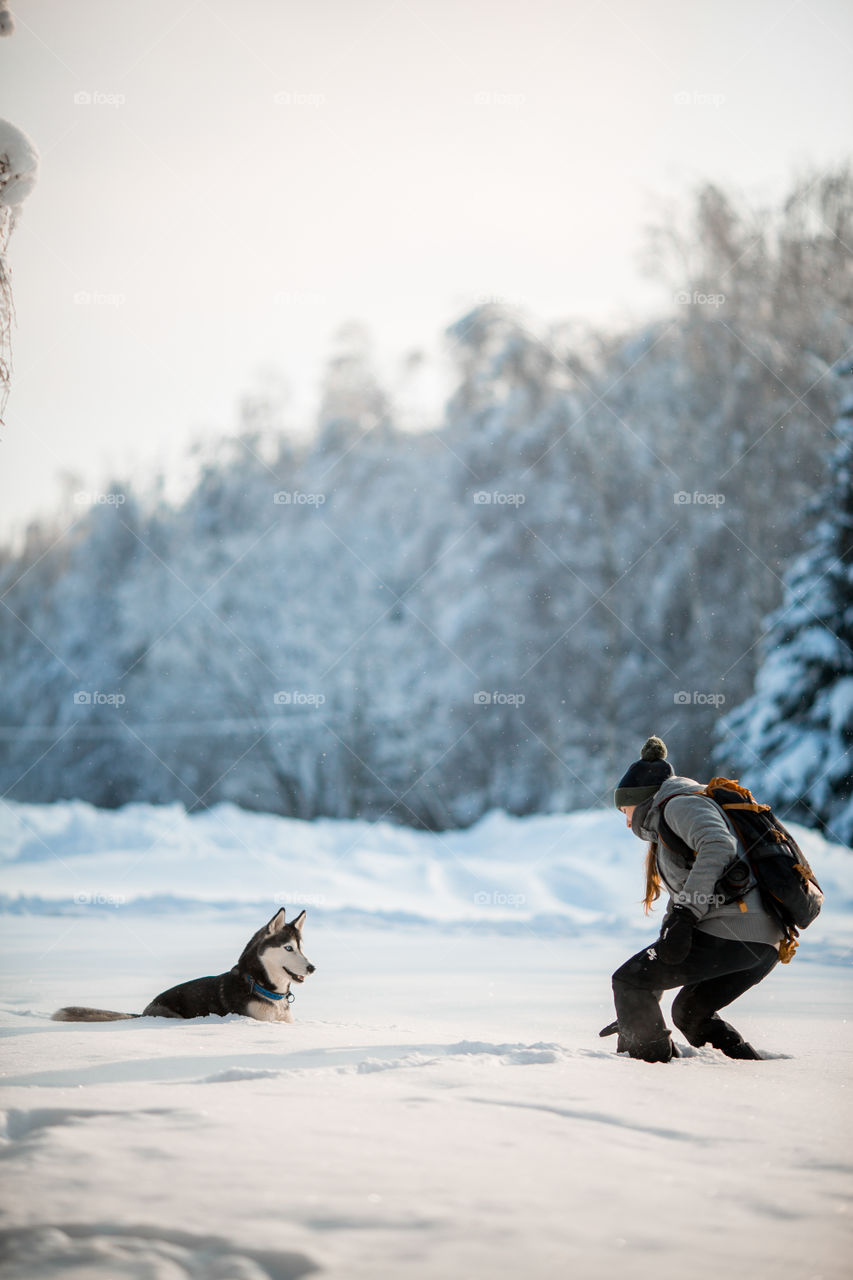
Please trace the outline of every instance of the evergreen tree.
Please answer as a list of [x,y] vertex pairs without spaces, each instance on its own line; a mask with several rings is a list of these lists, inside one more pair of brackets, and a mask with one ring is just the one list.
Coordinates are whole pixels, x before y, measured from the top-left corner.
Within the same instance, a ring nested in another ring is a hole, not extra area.
[[[820,505],[820,517],[815,526],[808,551],[793,566],[786,580],[784,602],[769,621],[764,660],[757,674],[754,695],[724,719],[716,762],[722,772],[735,771],[760,799],[776,807],[781,816],[821,827],[831,839],[853,843],[853,394],[849,394],[834,429],[838,442],[833,455],[832,477]],[[842,372],[853,373],[849,360]]]

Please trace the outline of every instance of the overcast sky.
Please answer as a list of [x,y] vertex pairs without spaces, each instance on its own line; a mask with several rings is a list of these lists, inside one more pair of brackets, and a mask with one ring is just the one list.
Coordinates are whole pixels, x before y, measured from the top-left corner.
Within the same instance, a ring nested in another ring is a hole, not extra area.
[[833,0],[264,0],[12,0],[18,31],[0,44],[0,114],[27,131],[42,152],[42,175],[9,246],[16,308],[15,375],[0,452],[0,534],[53,505],[62,470],[97,488],[108,466],[144,473],[160,460],[173,469],[190,440],[234,426],[236,400],[267,370],[279,368],[291,388],[293,420],[308,422],[333,334],[346,319],[364,319],[389,374],[410,348],[437,349],[443,328],[478,299],[504,297],[540,319],[639,317],[667,305],[662,293],[642,277],[636,260],[643,230],[661,197],[683,196],[705,179],[727,184],[759,200],[776,196],[803,170],[849,156],[852,123],[853,5]]

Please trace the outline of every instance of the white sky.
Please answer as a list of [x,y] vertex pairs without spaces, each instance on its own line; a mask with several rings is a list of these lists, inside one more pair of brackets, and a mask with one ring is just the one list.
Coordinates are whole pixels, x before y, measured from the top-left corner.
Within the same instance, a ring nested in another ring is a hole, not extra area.
[[346,0],[12,0],[18,32],[0,43],[0,114],[26,130],[42,151],[42,173],[9,246],[16,306],[15,377],[0,449],[0,534],[55,503],[61,470],[96,488],[109,466],[144,473],[161,462],[174,472],[189,441],[234,425],[236,399],[272,367],[281,370],[291,388],[294,423],[309,421],[334,330],[354,317],[370,326],[383,368],[392,374],[406,350],[438,347],[442,329],[481,297],[504,297],[541,319],[638,317],[669,302],[637,269],[641,232],[662,197],[681,196],[708,178],[762,199],[779,194],[799,171],[849,156],[852,120],[853,6],[838,0]]

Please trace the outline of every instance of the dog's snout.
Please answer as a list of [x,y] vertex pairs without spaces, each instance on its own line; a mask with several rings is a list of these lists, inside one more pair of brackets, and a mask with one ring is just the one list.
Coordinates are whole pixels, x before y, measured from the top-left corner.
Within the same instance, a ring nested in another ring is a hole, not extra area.
[[310,963],[307,966],[307,971],[309,974],[315,972],[315,965],[314,965]]

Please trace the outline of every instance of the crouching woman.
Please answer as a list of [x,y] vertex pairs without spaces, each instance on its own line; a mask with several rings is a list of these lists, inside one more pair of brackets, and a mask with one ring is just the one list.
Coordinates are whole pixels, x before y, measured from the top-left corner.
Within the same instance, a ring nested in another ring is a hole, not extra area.
[[635,836],[647,842],[645,909],[647,913],[664,888],[670,899],[657,942],[633,956],[614,973],[612,981],[617,1020],[603,1032],[618,1031],[617,1051],[651,1062],[668,1061],[677,1054],[659,1006],[663,991],[681,988],[672,1005],[672,1021],[692,1046],[711,1045],[733,1059],[755,1059],[760,1056],[718,1012],[766,977],[778,961],[783,930],[764,907],[758,888],[747,883],[737,899],[721,891],[721,880],[742,852],[736,835],[724,812],[693,779],[675,776],[662,739],[651,736],[616,788],[614,799]]

